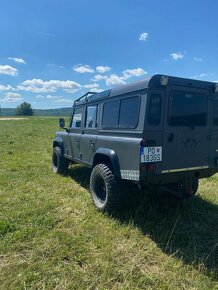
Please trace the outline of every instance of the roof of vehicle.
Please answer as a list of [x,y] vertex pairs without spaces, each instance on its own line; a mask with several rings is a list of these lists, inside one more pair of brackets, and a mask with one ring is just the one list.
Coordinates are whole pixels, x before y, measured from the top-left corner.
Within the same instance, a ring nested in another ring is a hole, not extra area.
[[206,89],[210,90],[214,92],[217,84],[213,82],[182,78],[178,77],[163,75],[157,74],[150,77],[131,83],[118,86],[110,90],[108,90],[98,93],[93,92],[89,92],[84,95],[75,101],[73,105],[78,105],[89,102],[95,101],[99,99],[102,99],[120,95],[132,92],[143,90],[149,88],[160,88],[166,86],[182,86],[198,88]]

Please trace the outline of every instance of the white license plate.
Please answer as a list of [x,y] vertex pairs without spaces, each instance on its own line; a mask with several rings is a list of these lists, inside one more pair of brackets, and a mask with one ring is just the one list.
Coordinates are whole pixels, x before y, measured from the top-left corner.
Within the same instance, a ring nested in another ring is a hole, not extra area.
[[162,161],[162,146],[159,146],[155,147],[141,147],[140,150],[141,163],[153,162],[157,162]]

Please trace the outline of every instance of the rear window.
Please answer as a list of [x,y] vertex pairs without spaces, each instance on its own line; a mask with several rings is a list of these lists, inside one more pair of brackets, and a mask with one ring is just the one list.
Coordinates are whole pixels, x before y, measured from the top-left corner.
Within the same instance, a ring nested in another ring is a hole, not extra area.
[[120,111],[119,126],[125,128],[134,128],[137,126],[138,118],[139,101],[139,97],[130,97],[132,98],[123,99],[121,100]]
[[138,122],[139,108],[140,101],[138,96],[134,96],[136,97],[124,98],[120,100],[111,101],[104,103],[103,109],[103,113],[102,124],[104,128],[127,128],[131,129],[136,127]]
[[213,124],[217,126],[218,124],[218,99],[216,100],[214,100],[213,109]]
[[104,103],[103,112],[103,118],[102,122],[104,127],[114,127],[118,125],[119,110],[120,100],[115,100],[117,101],[112,101]]
[[191,92],[171,91],[170,93],[169,108],[169,112],[168,121],[170,125],[175,126],[203,126],[206,124],[207,110],[207,96],[205,95]]

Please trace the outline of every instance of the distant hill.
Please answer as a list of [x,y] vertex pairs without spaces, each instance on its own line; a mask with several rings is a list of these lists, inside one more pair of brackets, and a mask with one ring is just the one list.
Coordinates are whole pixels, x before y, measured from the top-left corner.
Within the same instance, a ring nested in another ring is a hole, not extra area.
[[72,111],[72,107],[67,107],[69,108],[52,109],[40,110],[42,109],[34,109],[35,116],[68,116],[70,115]]
[[[34,115],[37,116],[68,116],[70,115],[72,111],[72,107],[68,107],[70,108],[51,109],[44,109],[46,110],[40,109],[34,109]],[[15,114],[16,108],[1,108],[0,115],[1,116],[15,116]]]

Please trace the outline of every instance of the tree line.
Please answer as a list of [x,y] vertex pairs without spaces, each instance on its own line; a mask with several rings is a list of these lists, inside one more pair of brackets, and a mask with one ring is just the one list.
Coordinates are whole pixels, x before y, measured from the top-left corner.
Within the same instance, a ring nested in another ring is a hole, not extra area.
[[16,108],[1,108],[1,105],[0,108],[0,116],[16,116],[14,115],[21,116],[30,116],[34,115],[39,116],[68,116],[70,115],[72,111],[72,107],[59,108],[55,109],[32,109],[31,104],[26,103],[22,103]]

